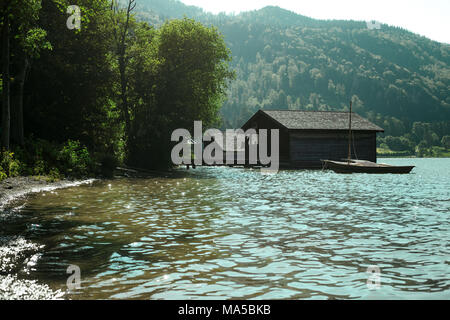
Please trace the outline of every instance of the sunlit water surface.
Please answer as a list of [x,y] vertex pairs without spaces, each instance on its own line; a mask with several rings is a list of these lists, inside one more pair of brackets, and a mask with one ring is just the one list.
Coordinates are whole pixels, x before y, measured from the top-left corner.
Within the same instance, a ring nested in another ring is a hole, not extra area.
[[[331,172],[313,171],[284,171],[272,176],[262,176],[258,170],[223,168],[204,168],[188,171],[182,170],[173,176],[142,179],[123,179],[95,182],[90,185],[43,193],[30,197],[14,214],[2,219],[1,236],[19,235],[41,248],[17,273],[21,278],[36,279],[54,289],[67,290],[68,265],[78,265],[81,270],[82,288],[66,295],[71,299],[304,299],[437,298],[449,299],[450,281],[449,237],[450,207],[450,159],[384,159],[389,164],[412,164],[417,166],[411,175],[338,175]],[[373,289],[377,282],[367,271],[369,266],[376,266],[381,270],[379,288]]]

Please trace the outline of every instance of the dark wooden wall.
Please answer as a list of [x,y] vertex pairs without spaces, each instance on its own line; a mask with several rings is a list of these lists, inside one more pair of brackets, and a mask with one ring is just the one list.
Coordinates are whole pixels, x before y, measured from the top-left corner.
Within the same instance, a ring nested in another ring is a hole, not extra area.
[[[290,158],[291,166],[297,168],[321,168],[322,164],[321,160],[335,160],[339,161],[348,157],[348,132],[340,131],[291,131],[289,135],[290,141]],[[352,142],[352,158],[376,162],[376,132],[354,132],[354,146]]]
[[290,152],[289,135],[289,131],[274,121],[270,118],[263,115],[264,114],[257,113],[248,123],[241,128],[245,131],[249,129],[257,129],[257,133],[259,129],[267,129],[268,131],[269,153],[271,153],[271,148],[270,144],[271,138],[271,129],[279,129],[280,146],[279,144],[280,159],[280,163],[286,164],[290,164]]

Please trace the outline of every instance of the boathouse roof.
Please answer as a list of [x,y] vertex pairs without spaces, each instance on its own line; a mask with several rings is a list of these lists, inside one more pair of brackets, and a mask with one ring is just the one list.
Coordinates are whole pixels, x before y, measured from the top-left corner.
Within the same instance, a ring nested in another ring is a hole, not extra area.
[[[282,126],[290,130],[349,130],[349,112],[317,111],[302,111],[280,110],[261,110],[256,113],[254,117],[260,113],[270,118]],[[355,113],[352,113],[352,130],[357,131],[368,131],[383,132],[385,130]],[[243,126],[245,127],[252,122],[253,117]]]

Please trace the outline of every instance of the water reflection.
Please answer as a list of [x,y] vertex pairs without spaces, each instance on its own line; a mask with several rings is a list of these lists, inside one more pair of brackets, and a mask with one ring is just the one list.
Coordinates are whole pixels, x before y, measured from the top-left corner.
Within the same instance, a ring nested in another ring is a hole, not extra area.
[[[386,175],[337,175],[331,172],[311,171],[285,171],[273,176],[263,176],[256,170],[205,168],[178,173],[167,178],[129,179],[100,182],[34,197],[12,218],[1,226],[3,234],[21,234],[29,240],[44,246],[40,251],[29,277],[40,279],[55,289],[65,289],[67,266],[74,264],[81,268],[83,284],[80,291],[68,298],[109,299],[230,299],[297,299],[418,297],[449,298],[449,258],[450,160],[408,160],[389,160],[393,164],[416,162],[414,174],[404,176]],[[368,291],[366,270],[372,264],[381,268],[381,289],[375,292]]]

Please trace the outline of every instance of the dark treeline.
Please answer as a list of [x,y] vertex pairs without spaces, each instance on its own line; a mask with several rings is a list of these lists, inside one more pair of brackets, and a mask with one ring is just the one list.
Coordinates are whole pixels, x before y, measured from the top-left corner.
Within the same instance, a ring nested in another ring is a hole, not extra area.
[[194,120],[202,120],[205,126],[220,125],[220,108],[223,102],[229,79],[235,75],[229,69],[230,54],[221,35],[216,29],[187,18],[169,21],[157,27],[136,20],[136,1],[84,0],[75,2],[81,9],[81,28],[68,28],[76,22],[66,10],[73,3],[65,0],[2,0],[0,7],[1,49],[2,55],[1,86],[2,106],[0,179],[19,174],[81,176],[96,173],[102,163],[104,168],[113,167],[119,162],[143,168],[164,168],[170,166],[171,131],[178,128],[192,129]]
[[222,109],[226,127],[238,127],[259,109],[324,110],[348,110],[348,100],[352,98],[356,112],[384,128],[386,132],[379,141],[379,145],[395,151],[400,147],[399,140],[403,141],[405,154],[432,155],[433,146],[444,147],[449,135],[450,111],[450,45],[435,42],[399,28],[381,25],[381,29],[370,30],[365,22],[316,20],[276,7],[267,7],[260,10],[234,15],[213,15],[192,7],[188,8],[177,0],[143,0],[141,17],[161,24],[165,17],[177,18],[186,14],[208,24],[215,25],[224,34],[226,42],[233,54],[232,67],[236,70],[237,78],[228,89],[228,98]]

